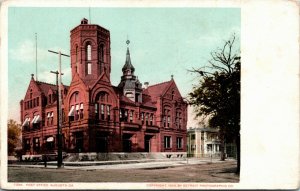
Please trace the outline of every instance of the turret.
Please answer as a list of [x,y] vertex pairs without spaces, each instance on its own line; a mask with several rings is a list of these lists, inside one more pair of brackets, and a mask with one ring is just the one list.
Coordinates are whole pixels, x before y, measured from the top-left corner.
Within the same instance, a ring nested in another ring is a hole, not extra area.
[[87,83],[96,81],[103,72],[107,74],[108,78],[110,79],[111,66],[110,45],[110,32],[106,29],[98,25],[92,24],[88,24],[88,20],[84,18],[78,26],[71,30],[71,63],[72,77],[76,73]]
[[[118,87],[123,89],[123,95],[127,97],[131,100],[135,102],[142,102],[142,85],[136,76],[134,75],[135,69],[131,62],[129,47],[128,48],[127,46],[126,58],[124,66],[122,68],[123,75],[121,77],[121,81]],[[128,39],[126,42],[128,46],[130,42]]]

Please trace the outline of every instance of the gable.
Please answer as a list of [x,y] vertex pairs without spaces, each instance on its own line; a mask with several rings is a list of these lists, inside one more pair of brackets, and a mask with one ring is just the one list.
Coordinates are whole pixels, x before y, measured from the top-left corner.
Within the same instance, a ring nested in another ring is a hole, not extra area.
[[87,87],[85,83],[84,83],[82,79],[81,79],[77,73],[76,73],[72,76],[72,80],[69,87],[70,88],[74,86],[81,85],[85,87],[86,89]]
[[98,79],[97,78],[96,82],[90,87],[93,88],[97,85],[95,84],[101,83],[99,84],[103,83],[102,84],[110,85],[110,81],[109,78],[105,72],[102,72]]
[[42,92],[40,88],[37,83],[33,80],[31,80],[28,87],[25,95],[24,100],[29,99],[30,99],[30,94],[33,97],[39,96]]
[[168,99],[171,100],[175,100],[182,99],[181,93],[180,92],[174,80],[172,80],[168,87],[166,87],[162,95],[163,97]]

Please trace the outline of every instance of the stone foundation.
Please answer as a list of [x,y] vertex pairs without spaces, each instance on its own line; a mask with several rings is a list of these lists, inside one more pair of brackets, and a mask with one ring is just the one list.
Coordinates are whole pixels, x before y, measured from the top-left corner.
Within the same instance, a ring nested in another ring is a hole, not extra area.
[[123,153],[119,152],[113,153],[98,153],[92,152],[94,153],[68,153],[68,158],[67,156],[64,160],[65,162],[86,161],[106,161],[127,160],[133,160],[154,159],[169,159],[167,158],[176,159],[182,159],[187,157],[186,152],[180,152],[160,153],[161,152],[153,153],[146,153],[142,152],[130,153]]

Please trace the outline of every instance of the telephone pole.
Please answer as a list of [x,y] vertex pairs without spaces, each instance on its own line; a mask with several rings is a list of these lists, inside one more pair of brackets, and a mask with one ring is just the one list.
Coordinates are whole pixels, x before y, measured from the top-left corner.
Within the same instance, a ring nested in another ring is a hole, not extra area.
[[56,74],[56,84],[58,93],[57,94],[57,133],[57,146],[58,150],[57,167],[60,168],[61,168],[62,164],[62,110],[61,106],[62,102],[61,97],[61,83],[62,85],[61,79],[61,75],[63,75],[61,71],[61,56],[71,57],[69,55],[63,54],[59,51],[59,52],[48,50],[49,52],[54,53],[59,55],[59,70],[55,72],[53,71],[50,72]]

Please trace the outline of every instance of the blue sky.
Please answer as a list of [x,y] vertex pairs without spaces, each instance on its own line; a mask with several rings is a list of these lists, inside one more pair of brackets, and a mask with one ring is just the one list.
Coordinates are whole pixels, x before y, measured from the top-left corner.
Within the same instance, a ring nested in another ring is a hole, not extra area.
[[[91,8],[91,24],[98,24],[109,30],[111,35],[111,56],[112,66],[111,79],[113,85],[118,85],[121,75],[121,69],[125,62],[127,34],[130,41],[130,50],[132,63],[136,69],[135,73],[142,83],[148,81],[151,85],[170,80],[172,74],[181,93],[185,97],[192,89],[193,84],[197,83],[196,76],[186,71],[192,67],[197,68],[206,65],[210,57],[210,52],[222,46],[227,39],[234,33],[238,36],[237,42],[238,48],[240,41],[240,9],[236,8]],[[51,74],[50,70],[57,70],[58,57],[46,50],[60,50],[64,53],[69,54],[70,46],[70,30],[79,24],[83,17],[89,19],[89,8],[50,8],[10,7],[8,14],[8,99],[8,117],[20,121],[19,110],[19,101],[23,99],[31,77],[30,74],[35,73],[35,32],[38,36],[38,80],[55,84],[55,75]],[[63,83],[69,85],[71,80],[70,63],[69,58],[62,58]],[[194,126],[195,122],[190,110],[188,126]]]

